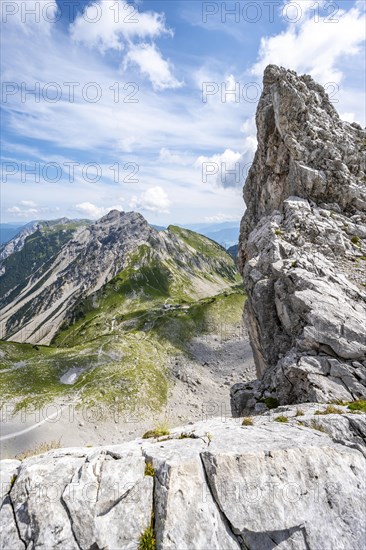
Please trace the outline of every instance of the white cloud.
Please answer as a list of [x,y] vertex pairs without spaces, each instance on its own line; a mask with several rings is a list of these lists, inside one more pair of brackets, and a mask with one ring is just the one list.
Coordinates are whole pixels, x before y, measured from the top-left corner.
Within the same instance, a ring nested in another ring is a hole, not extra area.
[[173,34],[166,26],[164,15],[154,12],[138,12],[133,5],[123,0],[112,2],[108,0],[97,0],[90,5],[86,6],[83,13],[78,16],[70,26],[70,31],[72,39],[76,42],[82,43],[90,47],[98,47],[103,53],[109,49],[121,51],[125,49],[125,45],[133,39],[155,38],[164,34]]
[[34,201],[24,200],[19,203],[23,206],[34,208],[38,206],[37,205]]
[[163,58],[161,53],[154,44],[141,43],[136,45],[131,45],[129,52],[126,55],[124,59],[124,68],[126,69],[130,63],[135,63],[139,68],[141,73],[149,78],[155,90],[161,90],[171,88],[178,88],[182,86],[182,83],[180,82],[173,76],[171,63]]
[[341,119],[351,123],[355,122],[356,120],[355,114],[352,112],[343,112],[345,113],[340,113],[340,117]]
[[206,216],[204,219],[205,222],[209,223],[232,222],[230,221],[236,222],[240,221],[240,217],[221,213],[217,213],[219,214],[211,216]]
[[54,23],[60,18],[60,12],[56,0],[47,0],[47,2],[41,2],[38,0],[12,0],[7,2],[2,2],[2,23],[8,25],[16,25],[18,31],[22,31],[25,35],[37,34],[41,33],[45,35],[49,35],[53,28]]
[[123,206],[119,205],[107,207],[99,207],[89,202],[84,202],[75,206],[75,210],[76,210],[84,215],[88,218],[94,219],[98,219],[109,213],[112,210],[116,210],[123,211]]
[[192,165],[194,158],[193,156],[187,153],[177,152],[173,152],[169,149],[164,147],[160,149],[159,156],[159,161],[168,164],[186,166]]
[[28,218],[36,216],[39,214],[39,210],[36,208],[21,208],[17,206],[14,206],[7,209],[7,212],[16,218]]
[[308,8],[300,21],[296,24],[289,24],[287,30],[275,36],[262,38],[259,55],[259,59],[252,68],[252,73],[260,77],[265,67],[271,63],[284,66],[289,69],[309,73],[318,81],[324,84],[328,82],[340,83],[343,75],[337,64],[341,57],[356,55],[362,53],[362,45],[365,40],[365,14],[363,10],[355,7],[346,12],[340,9],[334,17],[338,19],[337,23],[325,22],[325,17],[320,17],[319,21],[314,20],[314,15],[305,3]]
[[59,211],[59,207],[48,208],[50,207],[41,207],[33,201],[29,200],[21,200],[18,204],[11,207],[7,208],[7,212],[14,218],[19,219],[36,219],[46,215],[50,213],[54,213]]
[[213,180],[218,187],[228,188],[231,187],[241,187],[245,181],[256,147],[256,140],[248,136],[245,140],[246,147],[244,152],[236,152],[230,149],[226,149],[224,153],[216,154],[209,156],[200,156],[196,162],[196,167],[201,168],[202,180],[203,183],[209,182]]
[[130,201],[129,206],[133,209],[139,209],[157,213],[168,213],[171,202],[166,192],[163,188],[159,186],[155,186],[148,189],[139,196],[133,196]]

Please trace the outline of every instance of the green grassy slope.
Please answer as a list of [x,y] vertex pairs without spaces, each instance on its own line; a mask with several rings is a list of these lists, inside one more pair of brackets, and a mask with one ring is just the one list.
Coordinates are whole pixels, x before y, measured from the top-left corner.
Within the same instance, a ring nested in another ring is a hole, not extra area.
[[[146,410],[157,410],[166,402],[170,377],[169,366],[177,354],[188,353],[187,345],[193,336],[211,333],[224,335],[234,331],[241,320],[245,296],[242,290],[242,282],[232,260],[218,244],[192,232],[171,226],[170,230],[178,240],[171,254],[160,254],[147,245],[140,246],[130,257],[126,268],[95,294],[79,302],[71,317],[49,347],[0,342],[0,388],[3,401],[15,398],[20,409],[30,404],[39,406],[58,398],[72,397],[80,404],[92,405],[99,402],[108,405],[117,403],[124,410],[132,410],[142,401]],[[213,297],[209,291],[212,280],[222,282],[223,289]],[[78,375],[73,384],[61,383],[61,377],[76,370]],[[196,288],[197,282],[207,285],[207,295],[198,298]],[[212,271],[202,270],[203,256],[206,260],[212,261]],[[193,261],[187,268],[187,250]]]

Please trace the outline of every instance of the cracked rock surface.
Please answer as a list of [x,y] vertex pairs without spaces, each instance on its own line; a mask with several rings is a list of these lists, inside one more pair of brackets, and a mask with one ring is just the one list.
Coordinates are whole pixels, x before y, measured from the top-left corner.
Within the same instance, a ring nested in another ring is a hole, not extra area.
[[276,397],[281,404],[303,402],[359,399],[366,397],[366,225],[366,133],[357,123],[350,124],[340,119],[323,88],[307,76],[299,76],[293,72],[271,65],[265,70],[263,91],[257,110],[258,148],[244,188],[244,196],[247,207],[241,226],[240,259],[248,298],[245,313],[260,385],[256,389],[260,397],[268,392]]
[[[176,429],[168,436],[150,440],[139,439],[125,444],[105,447],[58,449],[20,462],[15,460],[2,461],[1,545],[5,549],[102,549],[107,550],[138,549],[141,534],[153,524],[158,549],[197,550],[217,549],[284,550],[344,550],[363,550],[366,532],[365,487],[366,413],[353,414],[345,407],[340,407],[337,414],[318,414],[318,404],[305,404],[300,412],[295,406],[281,407],[261,416],[252,416],[252,425],[243,426],[239,420],[219,418]],[[145,475],[146,462],[152,464],[154,476]],[[288,422],[277,422],[276,418],[285,416]]]

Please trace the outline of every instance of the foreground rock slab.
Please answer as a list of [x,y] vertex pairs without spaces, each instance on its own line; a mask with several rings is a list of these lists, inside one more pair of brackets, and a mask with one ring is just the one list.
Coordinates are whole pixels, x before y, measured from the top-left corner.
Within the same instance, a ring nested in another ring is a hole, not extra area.
[[121,445],[93,448],[58,449],[23,461],[1,461],[2,479],[1,533],[2,548],[9,550],[17,549],[138,549],[142,534],[153,526],[157,548],[181,550],[234,549],[267,550],[275,548],[297,550],[335,550],[364,550],[366,531],[365,487],[366,413],[353,414],[343,406],[336,414],[319,415],[315,404],[306,404],[301,411],[294,407],[282,407],[264,415],[251,417],[244,426],[239,420],[218,418],[176,429],[169,436],[152,439],[140,439]]

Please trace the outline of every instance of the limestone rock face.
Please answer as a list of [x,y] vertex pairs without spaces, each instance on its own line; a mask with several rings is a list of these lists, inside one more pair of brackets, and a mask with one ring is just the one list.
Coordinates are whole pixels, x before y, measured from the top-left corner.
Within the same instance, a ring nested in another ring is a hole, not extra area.
[[[191,550],[223,549],[282,550],[350,550],[363,550],[365,537],[365,453],[366,417],[365,413],[353,414],[344,406],[335,414],[323,415],[315,414],[316,404],[305,405],[300,417],[296,407],[282,407],[264,415],[252,417],[253,425],[242,426],[240,421],[222,418],[212,419],[174,430],[169,436],[150,440],[139,440],[111,447],[58,449],[23,461],[3,461],[0,465],[3,472],[1,519],[1,547],[8,550],[67,548],[82,550],[102,548],[112,550],[137,549],[142,534],[153,525],[158,549]],[[153,476],[146,475],[146,462],[153,466]],[[279,416],[287,418],[287,422],[276,422]]]
[[263,92],[257,110],[258,148],[244,188],[244,196],[247,207],[241,226],[239,257],[248,297],[245,313],[260,382],[259,393],[272,392],[282,404],[311,401],[351,400],[366,396],[366,177],[365,172],[366,134],[359,125],[342,122],[323,88],[308,77],[270,65],[265,72]]

